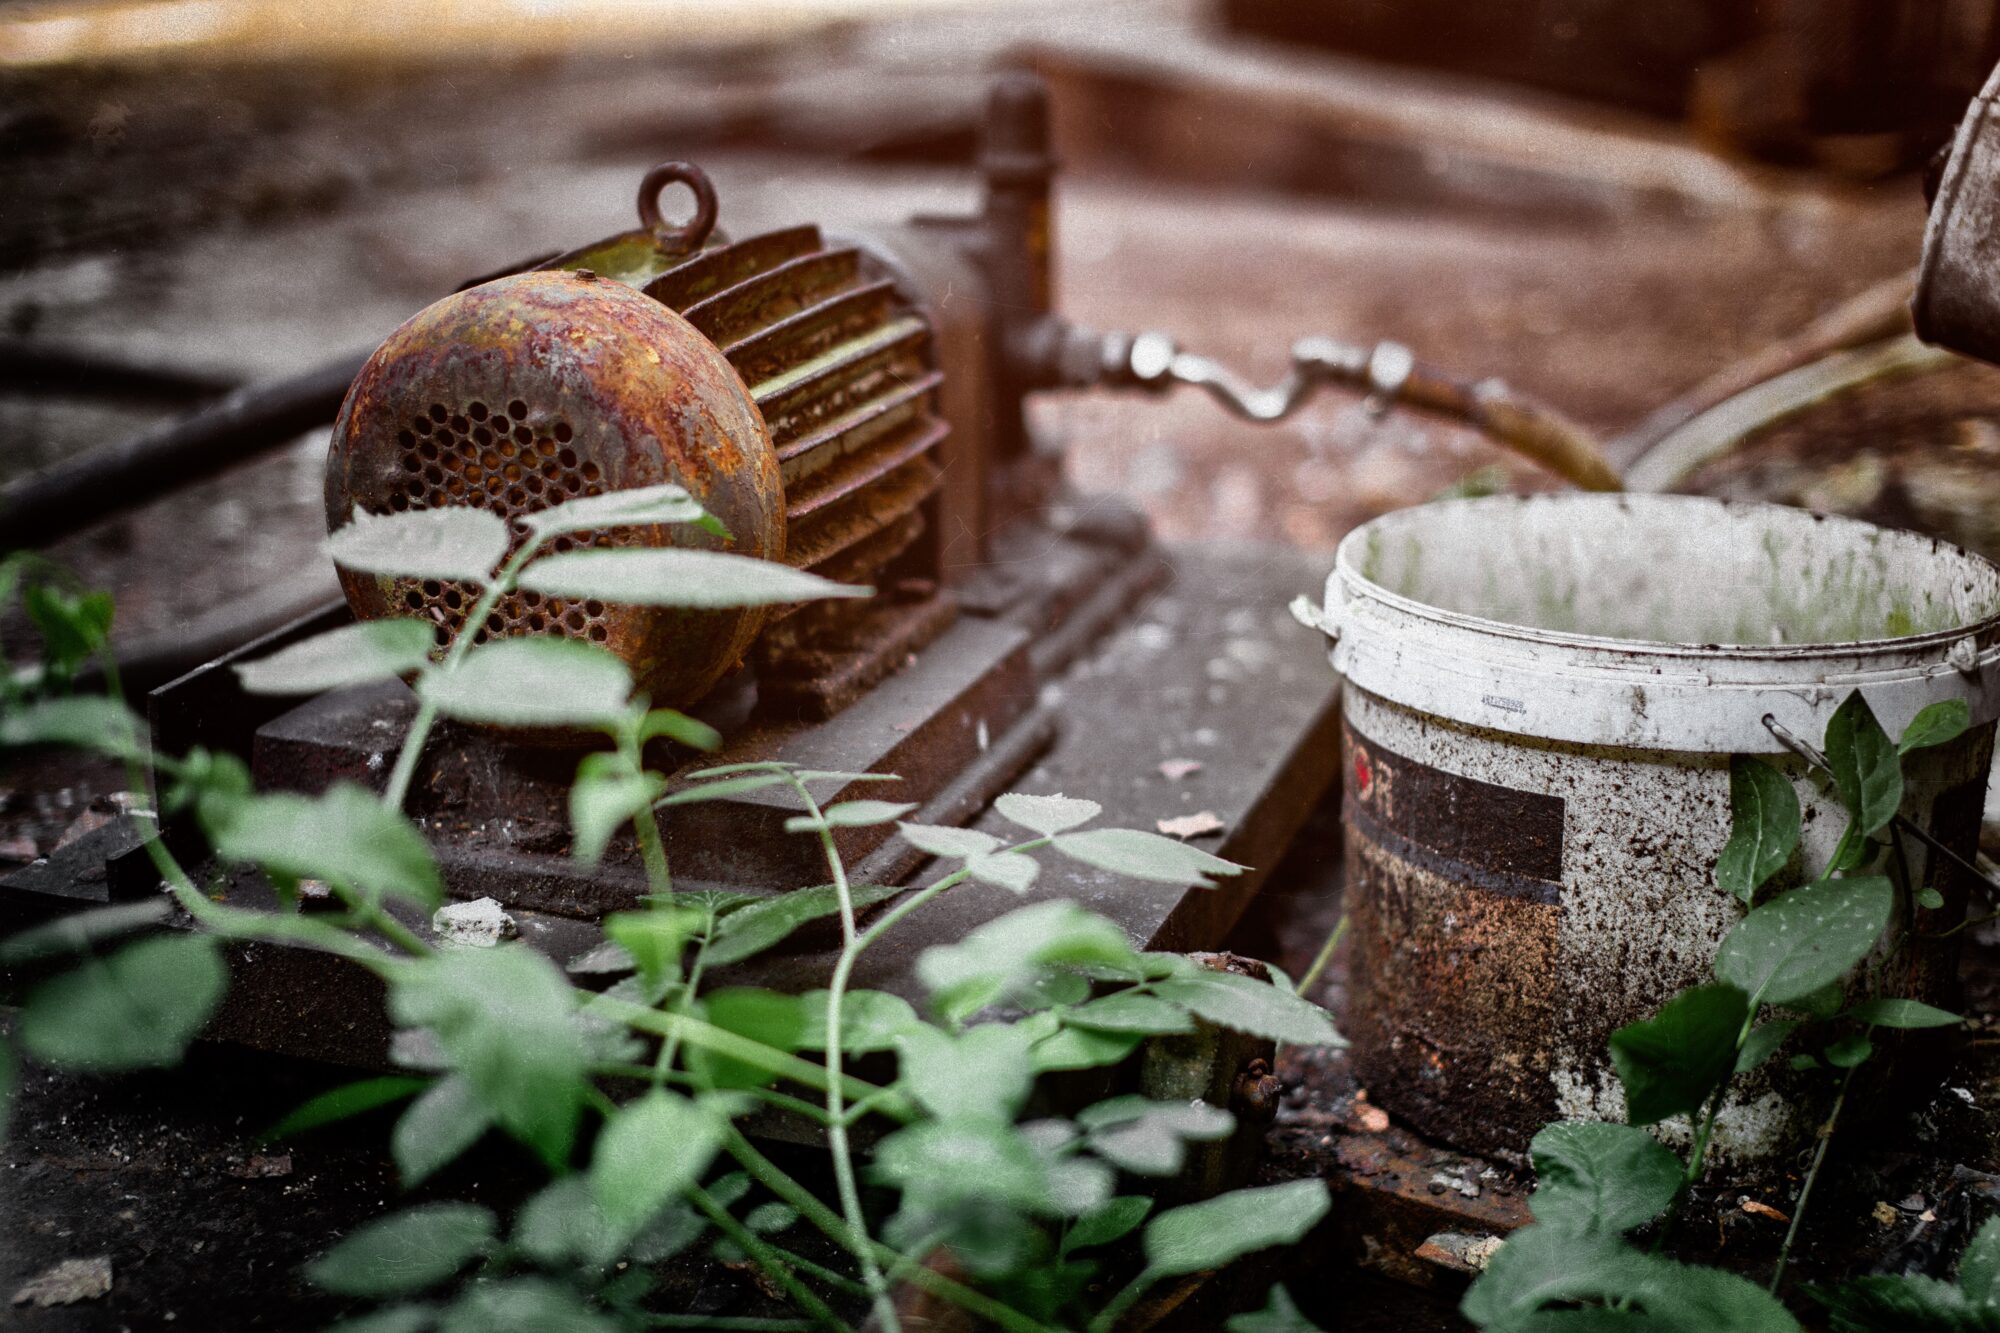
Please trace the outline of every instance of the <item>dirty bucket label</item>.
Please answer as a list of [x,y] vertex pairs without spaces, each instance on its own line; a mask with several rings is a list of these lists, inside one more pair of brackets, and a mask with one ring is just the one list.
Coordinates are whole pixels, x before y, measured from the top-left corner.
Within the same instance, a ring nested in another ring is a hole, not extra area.
[[1343,726],[1348,765],[1343,815],[1361,834],[1395,856],[1448,880],[1551,905],[1559,900],[1562,869],[1564,802],[1559,797],[1513,789],[1446,772],[1397,754]]

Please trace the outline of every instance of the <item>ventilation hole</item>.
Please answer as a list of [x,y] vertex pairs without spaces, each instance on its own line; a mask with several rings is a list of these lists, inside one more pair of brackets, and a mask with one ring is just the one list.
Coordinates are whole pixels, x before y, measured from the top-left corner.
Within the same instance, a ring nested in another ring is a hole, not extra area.
[[482,629],[475,634],[474,639],[475,645],[482,645],[488,642],[489,636],[486,630]]
[[527,405],[521,400],[517,399],[510,402],[507,407],[507,414],[516,420],[525,419],[527,412]]
[[590,640],[599,643],[605,643],[608,638],[608,631],[603,624],[594,623],[589,626],[587,633]]
[[475,445],[482,447],[490,445],[493,441],[493,433],[484,426],[474,426],[470,434],[470,438]]
[[550,598],[547,604],[547,611],[552,616],[560,616],[566,606],[562,598]]
[[422,590],[425,595],[432,598],[438,597],[441,592],[441,584],[435,580],[427,580],[422,585]]
[[444,625],[438,624],[433,627],[432,636],[435,644],[440,647],[444,647],[449,643],[451,635]]
[[399,432],[398,437],[398,444],[407,450],[415,445],[415,434],[410,430],[406,429]]
[[419,416],[414,418],[412,424],[415,431],[419,434],[429,434],[433,429],[433,422],[426,416]]
[[554,424],[553,432],[555,439],[562,443],[568,443],[572,438],[573,434],[571,426],[565,421],[559,421]]
[[572,449],[564,448],[559,452],[558,459],[561,466],[567,469],[575,469],[578,465],[578,457]]
[[422,500],[428,492],[420,479],[412,478],[405,487],[405,492],[410,499]]
[[509,435],[501,435],[499,439],[499,451],[504,459],[511,460],[515,459],[519,453],[519,448]]
[[484,421],[489,414],[486,406],[483,402],[475,401],[467,406],[467,414],[473,421]]
[[444,478],[444,471],[438,464],[432,463],[424,469],[424,477],[434,485],[442,484]]
[[562,489],[572,496],[582,493],[583,488],[581,480],[573,474],[562,477]]
[[443,594],[443,601],[448,608],[454,611],[459,610],[463,604],[463,600],[458,590],[454,588],[447,588]]
[[564,616],[563,621],[564,625],[573,632],[581,632],[585,626],[585,619],[580,609],[572,607]]
[[535,451],[544,458],[553,458],[556,453],[556,443],[549,439],[542,439],[535,444]]
[[525,479],[524,484],[527,491],[535,497],[539,497],[543,494],[545,487],[545,481],[537,474],[530,473]]
[[453,497],[463,497],[465,493],[465,486],[462,478],[456,474],[451,474],[446,480],[446,491]]
[[390,496],[389,503],[391,508],[400,512],[408,510],[410,498],[404,494],[398,493]]
[[469,465],[464,469],[463,476],[468,483],[481,484],[484,475],[482,469],[474,465]]
[[450,424],[453,430],[463,433],[469,429],[470,423],[464,415],[458,414],[451,417]]
[[533,440],[533,432],[525,425],[520,425],[515,427],[512,433],[513,439],[524,446]]
[[522,506],[526,503],[527,497],[526,492],[520,487],[516,486],[508,490],[505,497],[507,502],[516,507]]
[[436,441],[427,439],[420,444],[418,452],[424,459],[434,461],[439,457],[440,453],[439,447]]
[[406,592],[404,599],[406,605],[412,610],[422,610],[423,600],[418,590],[412,588]]
[[428,408],[428,415],[430,420],[437,423],[443,423],[447,418],[449,414],[446,408],[442,404],[434,403]]
[[596,482],[602,478],[602,471],[594,461],[587,461],[582,464],[581,471],[583,477],[588,481]]

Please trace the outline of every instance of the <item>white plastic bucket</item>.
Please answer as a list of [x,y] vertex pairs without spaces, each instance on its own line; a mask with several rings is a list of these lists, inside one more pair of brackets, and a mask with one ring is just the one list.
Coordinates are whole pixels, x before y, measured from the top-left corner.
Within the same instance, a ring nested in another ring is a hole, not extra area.
[[[1846,818],[1835,799],[1764,725],[1767,716],[1816,744],[1838,703],[1858,688],[1892,737],[1925,705],[1951,697],[1968,703],[1976,726],[1953,743],[1911,756],[1904,813],[1968,857],[1975,845],[2000,703],[2000,567],[1940,541],[1799,510],[1688,497],[1577,494],[1445,502],[1394,513],[1358,528],[1340,546],[1317,621],[1333,640],[1332,663],[1345,678],[1343,731],[1351,972],[1346,1030],[1370,1095],[1415,1127],[1464,1149],[1518,1158],[1539,1126],[1557,1118],[1623,1119],[1623,1095],[1607,1058],[1607,1035],[1710,976],[1716,947],[1743,909],[1713,882],[1714,862],[1729,834],[1729,755],[1762,754],[1792,777],[1805,813],[1804,853],[1784,875],[1825,864]],[[1746,1164],[1792,1147],[1810,1113],[1780,1074],[1753,1077],[1722,1113],[1716,1151]],[[1901,955],[1896,993],[1952,1004],[1958,938],[1929,939],[1962,915],[1966,884],[1945,878],[1945,907],[1917,913],[1919,940]]]

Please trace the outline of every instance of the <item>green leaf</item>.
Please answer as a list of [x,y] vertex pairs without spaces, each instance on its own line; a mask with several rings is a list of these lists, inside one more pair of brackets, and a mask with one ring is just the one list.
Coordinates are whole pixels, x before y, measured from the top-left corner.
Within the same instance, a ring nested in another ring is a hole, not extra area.
[[[1798,1324],[1777,1300],[1750,1282],[1716,1269],[1691,1267],[1633,1249],[1607,1233],[1576,1233],[1536,1224],[1511,1235],[1460,1304],[1461,1314],[1481,1328],[1515,1330],[1626,1328],[1678,1333],[1798,1333]],[[1620,1313],[1593,1308],[1537,1317],[1540,1311],[1591,1301],[1619,1302]]]
[[1644,1126],[1680,1113],[1695,1114],[1716,1088],[1731,1075],[1737,1056],[1737,1039],[1749,1010],[1748,997],[1735,985],[1711,984],[1682,991],[1653,1017],[1616,1030],[1609,1039],[1613,1062],[1624,1089],[1629,1123]]
[[1118,1064],[1129,1056],[1145,1038],[1141,1033],[1113,1033],[1073,1027],[1064,1027],[1038,1039],[1030,1050],[1031,1063],[1037,1073],[1095,1068]]
[[592,1311],[570,1287],[545,1278],[517,1277],[498,1281],[482,1281],[470,1284],[458,1301],[447,1311],[439,1325],[439,1333],[619,1333],[622,1326],[606,1315]]
[[721,734],[707,724],[671,708],[661,708],[648,711],[640,721],[637,736],[638,742],[642,746],[654,739],[663,737],[698,750],[712,751],[722,744]]
[[1870,837],[1890,822],[1902,802],[1903,784],[1899,754],[1858,690],[1849,694],[1829,721],[1826,736],[1827,754],[1842,803],[1854,819],[1859,837]]
[[25,705],[0,707],[0,748],[54,745],[90,750],[122,758],[145,756],[147,730],[144,723],[119,701],[97,694],[38,699]]
[[9,967],[42,958],[84,952],[100,942],[162,923],[170,913],[169,902],[162,897],[138,902],[76,912],[0,940],[0,967]]
[[1853,1068],[1865,1062],[1873,1053],[1872,1043],[1863,1035],[1853,1034],[1839,1038],[1828,1045],[1824,1053],[1827,1063],[1836,1068]]
[[[754,987],[729,987],[710,992],[702,998],[702,1016],[710,1024],[786,1053],[800,1049],[807,1024],[798,997]],[[698,1048],[688,1051],[687,1061],[707,1081],[717,1088],[758,1088],[772,1083],[776,1076],[762,1067]]]
[[1122,829],[1094,829],[1056,836],[1053,846],[1065,855],[1101,869],[1141,879],[1195,887],[1213,887],[1209,874],[1237,875],[1246,868],[1214,856],[1178,840],[1138,830]]
[[[871,990],[849,990],[842,999],[842,1050],[852,1055],[894,1048],[903,1033],[924,1025],[910,1004],[897,994]],[[798,1050],[824,1050],[827,1045],[826,1017],[829,992],[822,989],[802,993],[797,999],[804,1026],[797,1040]]]
[[595,865],[600,861],[611,838],[619,827],[641,816],[651,818],[652,805],[665,789],[665,779],[656,773],[635,771],[615,755],[600,752],[585,756],[569,794],[570,818],[574,832],[572,858],[583,865]]
[[1102,814],[1102,806],[1089,800],[1065,797],[1059,794],[1047,796],[1007,793],[996,798],[993,808],[1009,821],[1047,837],[1072,829]]
[[1960,1257],[1958,1275],[1959,1287],[1971,1301],[1990,1306],[2000,1294],[2000,1218],[1989,1218],[1981,1226]]
[[1648,1222],[1664,1211],[1678,1192],[1685,1169],[1678,1157],[1644,1131],[1629,1125],[1589,1122],[1564,1122],[1547,1125],[1534,1137],[1530,1152],[1538,1183],[1529,1204],[1538,1223],[1566,1231],[1621,1233]]
[[23,595],[23,605],[43,639],[43,658],[52,676],[59,680],[71,679],[80,667],[107,643],[115,607],[110,594],[102,592],[73,593],[45,584],[28,586]]
[[1935,702],[1921,709],[1905,729],[1897,747],[1899,755],[1905,755],[1914,750],[1948,743],[1966,731],[1971,726],[1971,712],[1966,702],[1955,698]]
[[1109,1199],[1077,1218],[1062,1237],[1060,1252],[1064,1257],[1077,1250],[1110,1244],[1124,1237],[1137,1228],[1151,1212],[1154,1201],[1142,1194]]
[[[759,901],[730,913],[719,922],[709,945],[708,963],[716,968],[739,962],[776,945],[805,923],[839,912],[839,900],[835,886],[827,885],[795,890]],[[879,903],[904,891],[900,887],[883,885],[851,885],[850,896],[857,909]]]
[[717,609],[788,604],[835,598],[865,598],[874,595],[871,588],[834,582],[784,564],[720,552],[675,548],[597,548],[558,554],[532,562],[518,578],[520,588],[562,598],[597,599],[612,603],[694,609]]
[[1959,1288],[1927,1276],[1865,1276],[1847,1281],[1834,1288],[1809,1288],[1807,1293],[1827,1307],[1831,1333],[2000,1333],[2000,1312],[1980,1304]]
[[788,819],[784,826],[786,832],[812,832],[826,829],[873,826],[890,822],[916,808],[915,803],[895,803],[876,800],[851,800],[825,808],[817,820],[808,815]]
[[426,1304],[399,1304],[353,1318],[345,1318],[331,1328],[330,1333],[421,1333],[431,1327],[438,1311]]
[[1075,1119],[1084,1132],[1089,1150],[1121,1169],[1136,1175],[1167,1176],[1180,1173],[1185,1161],[1187,1141],[1212,1141],[1227,1137],[1236,1123],[1230,1112],[1200,1102],[1155,1102],[1139,1096],[1120,1096],[1088,1106]]
[[974,880],[1006,889],[1018,895],[1027,893],[1038,877],[1040,865],[1031,857],[1014,851],[977,856],[966,861],[966,869]]
[[224,824],[211,831],[217,852],[229,860],[255,863],[274,875],[292,879],[314,878],[349,888],[373,900],[388,894],[434,910],[442,899],[442,882],[426,841],[405,816],[386,807],[368,791],[341,781],[316,798],[286,793],[255,797],[238,805]]
[[615,1234],[594,1197],[587,1176],[576,1174],[557,1179],[534,1195],[515,1217],[509,1243],[545,1267],[558,1268],[573,1264],[600,1270],[615,1261],[625,1246],[625,1238]]
[[1759,1003],[1784,1004],[1800,1000],[1844,976],[1873,949],[1889,919],[1894,897],[1889,881],[1879,876],[1818,882],[1786,893],[1749,912],[1724,940],[1714,965],[1717,977],[1738,987]]
[[633,684],[624,662],[604,649],[563,637],[500,638],[472,649],[455,670],[429,673],[418,681],[418,695],[446,716],[463,721],[518,727],[612,727],[623,718]]
[[351,570],[380,575],[487,583],[506,553],[509,539],[506,523],[495,514],[478,508],[449,507],[407,511],[377,516],[357,511],[353,521],[327,538],[323,548],[336,564]]
[[[791,777],[785,773],[751,772],[682,788],[663,798],[660,805],[671,806],[709,801],[791,782]],[[702,773],[688,775],[693,778],[702,778]],[[727,770],[711,770],[720,773]]]
[[1246,976],[1204,969],[1185,975],[1171,977],[1153,984],[1153,992],[1158,998],[1181,1007],[1218,1026],[1295,1045],[1336,1046],[1345,1044],[1323,1009],[1289,990]]
[[1033,1082],[1033,1070],[1027,1053],[1033,1037],[1016,1025],[995,1023],[974,1027],[955,1037],[927,1024],[913,1027],[898,1036],[900,1086],[929,1112],[943,1120],[972,1119],[1010,1120],[1023,1107]]
[[1878,998],[1859,1003],[1847,1010],[1845,1016],[1870,1025],[1901,1029],[1927,1028],[1953,1026],[1965,1021],[1959,1016],[1915,1000],[1896,998]]
[[614,1233],[630,1239],[667,1203],[701,1178],[722,1139],[723,1121],[712,1108],[667,1090],[656,1089],[622,1109],[610,1119],[597,1142],[589,1172],[592,1193]]
[[413,1188],[472,1148],[494,1123],[478,1092],[464,1077],[453,1074],[436,1080],[399,1118],[391,1137],[391,1150],[405,1188]]
[[1064,1022],[1095,1030],[1159,1035],[1191,1032],[1196,1028],[1185,1007],[1146,993],[1128,990],[1116,993],[1081,1006],[1064,1015]]
[[281,1140],[397,1102],[427,1088],[429,1080],[407,1076],[383,1076],[351,1082],[309,1099],[280,1120],[262,1136],[264,1141]]
[[687,942],[702,925],[705,918],[702,913],[676,908],[655,908],[644,911],[613,914],[605,918],[604,928],[607,939],[624,949],[635,967],[648,994],[657,994],[666,983],[676,980],[680,974],[680,957]]
[[1917,902],[1920,907],[1932,910],[1940,908],[1944,905],[1944,899],[1941,893],[1935,888],[1926,885],[1917,892]]
[[434,646],[433,625],[417,619],[386,619],[348,625],[296,643],[268,657],[235,666],[240,685],[247,693],[283,695],[316,693],[401,676],[426,666]]
[[1008,1000],[1033,1002],[1035,989],[1052,969],[1099,964],[1126,967],[1137,961],[1122,928],[1066,899],[1056,899],[1023,908],[975,928],[956,944],[932,947],[918,956],[917,975],[931,992],[935,1009],[956,1022],[990,1005]]
[[1730,770],[1732,831],[1715,867],[1718,885],[1748,904],[1758,888],[1783,868],[1800,842],[1800,804],[1790,781],[1773,766],[1759,759],[1733,755]]
[[584,1094],[588,1052],[573,1013],[573,991],[554,964],[523,944],[449,951],[412,963],[391,987],[390,1012],[404,1026],[429,1027],[454,1070],[464,1078],[495,1122],[541,1154],[552,1166],[565,1162],[574,1139]]
[[215,940],[208,936],[174,934],[140,939],[106,958],[88,958],[73,969],[44,981],[30,991],[17,1021],[17,1035],[29,1053],[56,1068],[107,1071],[175,1065],[218,1006],[228,985],[228,971]]
[[578,531],[628,526],[647,526],[710,522],[719,537],[729,535],[720,526],[684,488],[671,482],[578,497],[522,517],[532,531],[545,538]]
[[1301,1180],[1279,1185],[1233,1191],[1202,1202],[1172,1209],[1154,1217],[1144,1232],[1144,1248],[1148,1270],[1159,1276],[1189,1274],[1221,1267],[1246,1254],[1275,1246],[1296,1244],[1325,1216],[1330,1204],[1326,1185],[1319,1180]]
[[493,1245],[497,1239],[493,1215],[486,1208],[464,1203],[433,1203],[410,1208],[361,1227],[308,1267],[307,1276],[321,1288],[345,1296],[384,1298],[418,1291],[446,1280]]
[[965,859],[990,853],[1001,846],[1000,840],[986,833],[971,829],[956,827],[903,823],[898,826],[902,836],[916,848],[932,856],[956,859]]
[[1746,1039],[1734,1065],[1733,1073],[1746,1073],[1762,1065],[1776,1053],[1783,1043],[1801,1024],[1793,1020],[1773,1020],[1755,1027]]
[[904,1189],[904,1210],[941,1211],[961,1200],[1043,1214],[1062,1212],[1051,1186],[1049,1163],[1015,1126],[999,1118],[968,1117],[925,1121],[886,1136],[875,1146],[874,1178]]
[[1263,1310],[1233,1316],[1225,1322],[1226,1333],[1321,1333],[1320,1328],[1301,1313],[1283,1285],[1272,1285]]

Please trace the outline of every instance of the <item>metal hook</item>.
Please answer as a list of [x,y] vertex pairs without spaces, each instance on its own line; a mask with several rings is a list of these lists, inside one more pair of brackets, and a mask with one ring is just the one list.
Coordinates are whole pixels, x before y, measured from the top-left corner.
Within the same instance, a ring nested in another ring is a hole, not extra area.
[[[707,174],[696,165],[682,160],[659,163],[647,172],[639,188],[637,205],[641,227],[652,233],[662,248],[683,252],[697,250],[706,242],[716,223],[718,210],[716,191]],[[683,184],[689,188],[695,198],[695,211],[686,223],[676,226],[665,223],[660,208],[660,195],[672,184]]]

